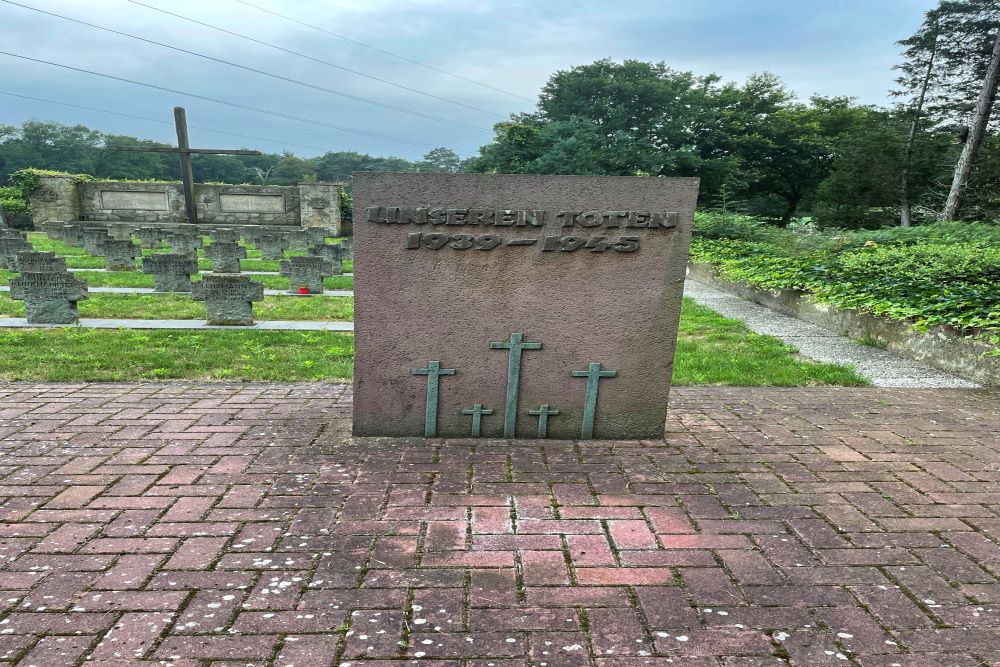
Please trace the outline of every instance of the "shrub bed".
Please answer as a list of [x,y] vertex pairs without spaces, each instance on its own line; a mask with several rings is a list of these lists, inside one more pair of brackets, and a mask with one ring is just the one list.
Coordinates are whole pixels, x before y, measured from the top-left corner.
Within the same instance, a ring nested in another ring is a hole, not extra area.
[[797,289],[809,292],[814,300],[875,315],[912,321],[919,327],[945,325],[964,330],[1000,330],[1000,226],[972,223],[938,223],[919,227],[860,232],[826,232],[781,230],[741,218],[721,225],[716,216],[699,216],[691,251],[692,261],[714,264],[724,279],[766,289]]

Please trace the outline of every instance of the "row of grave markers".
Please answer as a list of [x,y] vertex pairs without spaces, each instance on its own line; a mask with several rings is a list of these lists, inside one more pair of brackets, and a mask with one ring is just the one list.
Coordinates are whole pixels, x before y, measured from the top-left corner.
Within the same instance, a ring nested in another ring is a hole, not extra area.
[[[219,229],[211,237],[213,242],[206,247],[206,253],[213,248],[213,274],[206,274],[200,282],[191,282],[191,276],[200,273],[195,250],[151,255],[143,258],[142,271],[154,275],[155,291],[191,293],[193,299],[206,301],[207,325],[253,325],[252,303],[263,299],[263,285],[239,273],[239,259],[246,256],[245,248],[238,244],[239,234],[237,230]],[[70,324],[78,322],[76,302],[87,298],[87,283],[74,277],[66,267],[65,259],[49,252],[36,252],[22,232],[0,228],[0,261],[6,268],[22,272],[10,282],[12,299],[25,300],[28,324]],[[289,294],[322,294],[324,277],[342,273],[343,248],[339,245],[329,245],[324,242],[309,247],[311,255],[291,257],[280,262],[280,273],[289,277]],[[100,228],[108,239],[100,248],[107,249],[113,243],[131,243],[130,239],[114,239]],[[85,229],[84,241],[98,236]],[[136,269],[133,257],[129,270]]]

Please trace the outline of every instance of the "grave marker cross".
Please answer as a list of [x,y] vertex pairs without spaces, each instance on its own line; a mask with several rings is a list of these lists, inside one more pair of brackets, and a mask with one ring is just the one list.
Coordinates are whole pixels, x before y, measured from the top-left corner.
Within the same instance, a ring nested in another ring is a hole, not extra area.
[[174,114],[178,144],[178,148],[166,147],[136,146],[116,146],[108,147],[114,150],[136,152],[179,153],[187,222],[193,224],[197,224],[197,213],[194,195],[194,182],[191,158],[191,154],[246,155],[261,155],[261,151],[249,150],[205,149],[191,148],[189,144],[185,109],[181,107],[174,107]]

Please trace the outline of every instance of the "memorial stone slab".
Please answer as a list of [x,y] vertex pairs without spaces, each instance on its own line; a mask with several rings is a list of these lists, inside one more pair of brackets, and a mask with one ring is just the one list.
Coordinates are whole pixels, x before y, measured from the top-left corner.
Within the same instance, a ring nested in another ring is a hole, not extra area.
[[264,299],[263,283],[251,281],[249,276],[233,275],[207,274],[199,281],[192,284],[192,298],[205,301],[208,325],[229,325],[248,326],[253,324],[252,303]]
[[77,301],[87,298],[86,283],[64,271],[62,272],[25,272],[10,281],[10,295],[12,299],[25,301],[27,320],[29,324],[72,324],[78,322]]
[[6,227],[2,227],[0,230],[0,238],[15,238],[19,239],[26,240],[26,233],[22,231]]
[[342,259],[344,254],[343,250],[339,244],[327,244],[322,244],[314,245],[309,248],[309,254],[323,258],[330,262],[332,275],[339,275],[343,273]]
[[104,255],[104,247],[106,243],[112,239],[103,226],[98,228],[92,227],[84,227],[82,234],[82,238],[84,249],[89,255],[97,257]]
[[25,251],[18,254],[17,261],[18,270],[22,272],[43,273],[48,273],[63,272],[67,271],[66,262],[65,258],[57,255],[53,252]]
[[19,253],[33,250],[33,246],[20,235],[0,237],[0,262],[6,269],[17,270],[18,266],[18,257]]
[[263,259],[270,260],[274,260],[283,258],[285,249],[288,247],[288,239],[286,233],[267,233],[260,234],[254,242],[262,254]]
[[309,255],[311,256],[296,256],[280,262],[280,275],[289,276],[290,284],[288,292],[292,294],[319,294],[323,292],[323,279],[327,276],[332,275],[333,268],[332,263],[319,256]]
[[189,253],[159,253],[143,257],[141,270],[145,273],[151,273],[154,277],[155,291],[162,292],[191,292],[191,276],[199,274],[198,261]]
[[353,261],[354,257],[353,245],[353,238],[347,237],[348,238],[343,238],[340,244],[344,250],[344,254],[343,259]]
[[138,246],[129,238],[121,240],[117,239],[111,239],[104,242],[104,250],[107,271],[134,271],[136,267],[135,261],[137,257],[141,256],[141,252]]
[[239,229],[225,228],[218,228],[210,232],[209,237],[213,243],[223,242],[232,243],[238,243],[241,238],[241,233]]
[[470,437],[470,422],[481,437],[587,439],[661,439],[664,431],[679,316],[698,181],[690,178],[594,177],[505,175],[358,173],[354,175],[354,237],[359,260],[356,267],[354,434],[361,436]]
[[143,248],[158,248],[162,247],[163,241],[167,234],[163,229],[152,227],[138,227],[133,234]]
[[216,273],[241,273],[240,260],[246,258],[246,248],[233,241],[224,241],[220,242],[214,242],[206,247],[204,252],[206,257],[212,261],[213,265],[212,270]]

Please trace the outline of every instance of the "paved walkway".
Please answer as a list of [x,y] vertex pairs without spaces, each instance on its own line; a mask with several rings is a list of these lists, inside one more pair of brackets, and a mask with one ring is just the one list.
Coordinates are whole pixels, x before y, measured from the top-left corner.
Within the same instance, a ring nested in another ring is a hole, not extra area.
[[980,386],[975,383],[881,349],[862,345],[827,329],[778,313],[768,308],[688,278],[685,284],[685,295],[727,317],[743,321],[747,327],[758,333],[774,336],[798,348],[803,355],[819,361],[854,366],[857,372],[879,387],[972,388]]
[[667,442],[453,440],[349,441],[350,387],[336,384],[14,384],[0,384],[0,548],[0,664],[200,667],[283,666],[582,667],[751,667],[779,664],[930,667],[1000,665],[1000,403],[997,394],[962,390],[691,388],[674,391]]
[[[181,292],[159,292],[152,288],[128,287],[88,287],[88,293],[95,293],[130,294],[188,294]],[[265,289],[263,293],[267,296],[315,296],[338,297],[354,297],[354,290],[326,290],[320,294],[306,294],[290,293],[286,290],[279,290]],[[0,286],[0,292],[10,292],[10,286]]]
[[74,327],[108,329],[193,329],[204,330],[209,329],[232,330],[286,330],[309,331],[330,331],[353,332],[354,322],[294,321],[281,321],[275,320],[259,321],[250,326],[230,326],[208,325],[203,320],[181,319],[101,319],[81,318],[78,324],[71,325],[61,324],[29,324],[25,318],[0,318],[0,327],[27,328],[57,328]]

